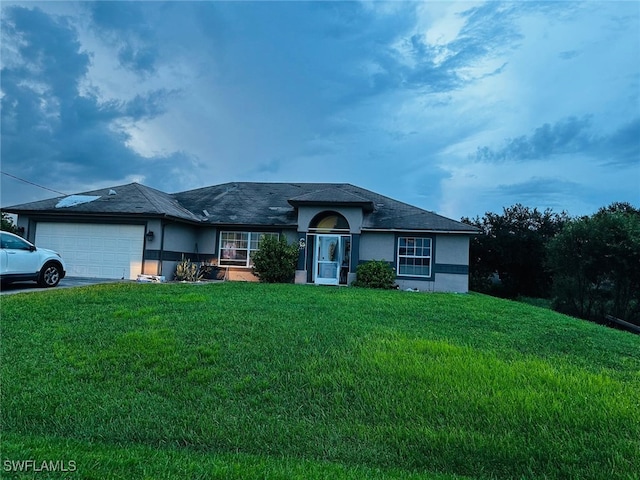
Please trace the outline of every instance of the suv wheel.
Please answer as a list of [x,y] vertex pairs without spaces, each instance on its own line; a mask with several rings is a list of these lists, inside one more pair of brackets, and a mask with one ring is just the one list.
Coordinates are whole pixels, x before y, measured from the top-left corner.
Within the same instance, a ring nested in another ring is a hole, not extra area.
[[53,263],[48,263],[43,266],[39,277],[38,282],[41,287],[55,287],[59,282],[61,278],[61,268],[57,264]]

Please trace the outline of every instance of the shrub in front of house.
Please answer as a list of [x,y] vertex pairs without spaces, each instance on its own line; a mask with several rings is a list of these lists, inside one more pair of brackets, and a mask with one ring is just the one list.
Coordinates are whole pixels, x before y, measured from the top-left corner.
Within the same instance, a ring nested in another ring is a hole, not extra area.
[[357,267],[357,280],[353,282],[353,286],[360,287],[384,289],[391,289],[395,287],[395,272],[389,263],[384,260],[374,260],[363,263]]
[[258,277],[261,282],[270,283],[290,283],[294,281],[296,267],[299,255],[299,248],[297,244],[289,244],[284,236],[277,238],[269,236],[263,236],[260,240],[259,250],[254,253],[252,257],[254,274]]
[[200,280],[201,276],[198,271],[198,265],[182,255],[181,261],[176,265],[175,280],[179,281],[194,282]]

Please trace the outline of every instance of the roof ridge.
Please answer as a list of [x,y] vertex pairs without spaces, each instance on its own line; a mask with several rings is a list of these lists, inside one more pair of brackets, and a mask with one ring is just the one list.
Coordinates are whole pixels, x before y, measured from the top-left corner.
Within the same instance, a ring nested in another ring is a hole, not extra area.
[[[343,193],[354,197],[358,197],[364,200],[370,201],[368,198],[364,197],[358,193],[355,193],[345,189],[339,188],[338,185],[348,185],[346,184],[321,184],[324,185],[329,185],[325,187],[327,188],[322,188],[310,191],[303,194],[297,196],[292,198],[297,198],[306,196],[321,192],[325,192],[331,190],[339,190]],[[314,185],[316,184],[310,183],[307,185]]]
[[158,194],[166,198],[166,200],[172,203],[175,207],[199,220],[203,219],[194,212],[182,205],[173,195],[137,182],[134,182],[139,189],[141,193],[156,208],[159,213],[164,213],[166,214],[155,198],[151,198],[147,193],[147,191],[153,191],[154,194]]
[[145,185],[136,182],[131,183],[136,187],[141,194],[151,203],[156,210],[157,212],[162,213],[162,211],[159,204],[153,199],[148,195],[146,190],[150,188]]
[[360,188],[362,187],[357,187],[352,184],[345,182],[298,182],[294,181],[286,182],[251,181],[250,181],[230,181],[212,185],[208,185],[187,190],[172,193],[168,195],[175,195],[183,193],[212,188],[219,187],[226,185],[281,185],[279,186],[288,185],[292,186],[301,185],[313,185],[331,187],[349,186],[351,187]]

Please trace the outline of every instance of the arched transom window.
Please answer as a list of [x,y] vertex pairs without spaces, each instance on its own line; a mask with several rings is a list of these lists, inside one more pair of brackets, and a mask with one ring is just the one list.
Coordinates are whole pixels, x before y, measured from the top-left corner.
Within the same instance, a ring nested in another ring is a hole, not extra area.
[[310,223],[309,230],[315,232],[321,233],[338,232],[349,232],[349,224],[344,216],[336,212],[322,212],[314,217]]

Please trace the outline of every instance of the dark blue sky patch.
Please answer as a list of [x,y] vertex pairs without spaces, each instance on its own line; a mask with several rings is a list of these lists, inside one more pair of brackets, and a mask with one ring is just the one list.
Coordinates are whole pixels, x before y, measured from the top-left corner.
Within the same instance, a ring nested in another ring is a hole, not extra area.
[[[493,211],[525,199],[568,203],[562,207],[576,214],[589,213],[613,200],[640,204],[640,123],[637,106],[640,89],[640,64],[628,60],[640,57],[640,13],[633,2],[305,2],[22,2],[2,1],[1,150],[3,171],[60,191],[83,191],[136,180],[170,192],[230,181],[306,181],[349,182],[454,218]],[[0,179],[3,206],[43,198],[52,194],[3,175]],[[570,177],[559,177],[557,172],[574,172]]]
[[[87,73],[90,61],[90,55],[83,51],[75,31],[64,17],[55,19],[36,7],[32,9],[16,6],[3,7],[2,24],[3,34],[12,39],[11,46],[15,47],[17,55],[21,61],[17,64],[2,67],[3,74],[20,76],[22,81],[41,82],[51,88],[53,94],[62,98],[73,93],[77,88],[79,79]],[[7,44],[2,49],[9,48]]]
[[157,47],[158,41],[153,28],[148,19],[148,15],[163,6],[155,2],[92,2],[86,5],[90,12],[91,17],[96,28],[109,43],[118,46],[118,59],[123,67],[142,76],[153,74],[156,70],[159,57],[159,52]]
[[499,162],[519,162],[531,160],[549,159],[553,155],[571,154],[588,152],[593,145],[599,141],[592,132],[590,117],[577,118],[573,116],[559,121],[552,125],[547,123],[535,129],[531,135],[525,135],[507,140],[503,147],[495,149],[487,146],[477,148],[476,159],[480,161]]
[[640,116],[623,125],[602,142],[600,153],[605,165],[613,167],[618,167],[635,168],[638,180],[638,186],[640,190],[640,174],[637,170],[640,166]]
[[75,27],[65,17],[54,17],[37,8],[9,7],[3,9],[3,33],[14,39],[18,60],[2,66],[2,149],[3,168],[10,172],[22,171],[25,165],[47,165],[47,168],[31,169],[29,177],[31,181],[64,186],[65,178],[78,177],[90,182],[112,179],[116,181],[128,175],[145,175],[149,162],[126,146],[131,136],[113,125],[120,120],[137,120],[153,118],[165,112],[164,102],[177,92],[162,89],[138,95],[127,101],[108,100],[102,101],[90,91],[81,94],[79,88],[88,71],[91,56],[82,49]]

